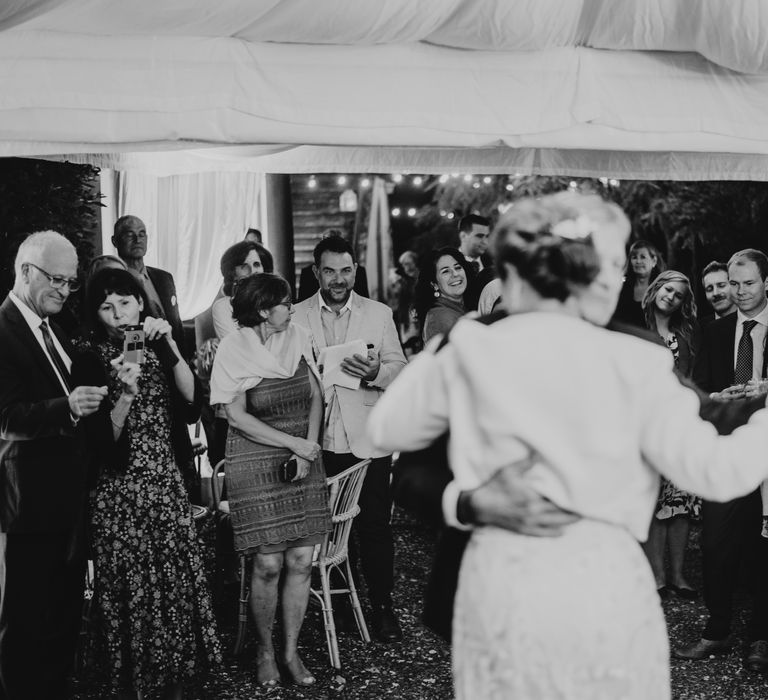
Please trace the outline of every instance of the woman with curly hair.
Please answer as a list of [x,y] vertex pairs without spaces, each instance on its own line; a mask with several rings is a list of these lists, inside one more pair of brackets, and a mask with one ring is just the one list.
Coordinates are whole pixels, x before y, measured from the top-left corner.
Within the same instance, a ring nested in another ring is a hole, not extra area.
[[451,247],[445,247],[431,252],[420,269],[419,277],[416,287],[414,304],[425,344],[435,335],[447,333],[453,326],[467,311],[464,298],[467,291],[468,283],[473,274],[471,266],[459,250]]
[[[683,571],[691,517],[697,517],[700,510],[700,498],[680,489],[664,478],[655,514],[652,520],[648,539],[644,547],[656,579],[659,595],[663,599],[675,592],[682,599],[695,599],[699,593],[688,584]],[[696,305],[689,279],[680,272],[669,270],[659,274],[649,286],[643,298],[642,305],[648,328],[658,334],[672,352],[676,368],[681,375],[687,377],[691,375],[698,342],[698,327],[696,319]],[[670,572],[669,583],[665,574],[664,560],[667,547],[669,551]]]
[[629,249],[625,278],[619,297],[614,318],[618,320],[641,328],[645,327],[645,323],[642,302],[646,291],[651,282],[662,272],[666,269],[666,265],[658,249],[648,241],[640,239],[634,242]]

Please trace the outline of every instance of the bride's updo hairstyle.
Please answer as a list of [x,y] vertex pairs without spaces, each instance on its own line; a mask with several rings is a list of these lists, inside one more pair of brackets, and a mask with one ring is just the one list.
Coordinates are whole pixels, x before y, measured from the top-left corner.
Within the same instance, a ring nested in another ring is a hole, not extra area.
[[506,279],[508,272],[505,264],[512,265],[522,279],[528,282],[534,290],[544,298],[553,298],[563,302],[570,296],[573,288],[587,286],[595,279],[600,270],[600,262],[591,237],[591,218],[587,214],[592,210],[610,205],[594,195],[580,195],[568,191],[536,198],[526,198],[516,201],[500,220],[494,232],[495,260],[501,279]]

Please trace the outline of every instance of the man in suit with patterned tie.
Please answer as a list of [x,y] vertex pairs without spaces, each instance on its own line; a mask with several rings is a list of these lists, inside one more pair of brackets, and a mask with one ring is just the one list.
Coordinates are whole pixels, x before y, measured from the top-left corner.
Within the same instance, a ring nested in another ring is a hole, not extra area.
[[[757,671],[768,670],[768,539],[761,537],[762,519],[762,503],[760,490],[726,503],[703,502],[702,513],[703,520],[702,541],[704,586],[704,600],[710,615],[700,640],[673,652],[679,658],[700,660],[729,650],[732,644],[729,638],[732,614],[732,603],[741,563],[745,563],[753,594],[752,615],[748,626],[749,650],[744,662],[746,669]],[[738,312],[716,320],[704,328],[701,348],[695,364],[693,379],[700,389],[721,400],[743,400],[760,392],[758,380],[766,376],[766,359],[765,344],[768,333],[768,257],[756,249],[745,249],[734,254],[727,264],[730,291]]]
[[171,324],[173,338],[184,357],[188,359],[182,323],[179,311],[175,283],[172,275],[168,271],[144,265],[144,256],[146,255],[148,238],[145,223],[135,215],[124,215],[115,222],[113,235],[111,240],[117,251],[120,258],[125,262],[126,266],[140,278],[151,304],[154,315],[164,318]]
[[78,289],[76,249],[60,234],[48,231],[32,234],[21,244],[16,258],[14,287],[0,307],[0,448],[0,699],[9,700],[65,697],[67,678],[72,664],[79,629],[85,571],[84,520],[87,493],[85,448],[80,420],[96,412],[106,394],[106,387],[72,386],[71,369],[73,349],[49,318],[60,312],[69,294]]

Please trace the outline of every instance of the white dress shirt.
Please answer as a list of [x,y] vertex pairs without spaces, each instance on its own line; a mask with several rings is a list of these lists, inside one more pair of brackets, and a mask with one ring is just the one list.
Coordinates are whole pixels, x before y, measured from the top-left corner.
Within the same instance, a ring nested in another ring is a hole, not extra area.
[[736,366],[739,345],[743,332],[743,322],[750,320],[757,321],[757,325],[752,328],[751,335],[753,347],[753,378],[762,378],[762,372],[766,337],[768,330],[768,303],[762,311],[750,319],[737,309],[736,331],[734,341],[734,370]]
[[[65,380],[60,374],[48,352],[44,340],[42,331],[40,327],[44,319],[40,317],[20,299],[13,292],[9,292],[9,296],[12,302],[16,305],[32,332],[35,338],[42,349],[61,385],[65,395],[69,395]],[[71,372],[71,359],[64,349],[52,329],[50,335],[55,348],[59,353],[64,364],[67,370]]]

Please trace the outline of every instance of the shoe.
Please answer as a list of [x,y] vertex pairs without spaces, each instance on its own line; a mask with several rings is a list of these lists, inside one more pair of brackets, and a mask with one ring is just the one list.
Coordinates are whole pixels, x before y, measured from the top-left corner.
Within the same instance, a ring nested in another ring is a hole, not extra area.
[[661,586],[657,588],[657,592],[659,596],[660,600],[665,601],[663,600],[668,600],[671,596],[670,588],[666,586]]
[[667,588],[669,591],[675,594],[680,598],[684,600],[694,600],[699,597],[699,593],[697,590],[687,587],[682,587],[674,585],[668,585]]
[[402,631],[399,622],[391,605],[383,605],[379,606],[374,606],[372,616],[372,624],[374,635],[379,641],[387,643],[400,641],[402,638]]
[[710,640],[702,638],[696,642],[684,647],[676,649],[672,652],[675,658],[687,660],[703,660],[717,654],[727,653],[731,649],[732,645],[728,638],[721,640]]
[[297,656],[289,663],[284,661],[279,664],[279,666],[283,679],[295,685],[303,687],[307,687],[315,685],[316,679],[306,668],[300,658]]
[[744,660],[744,667],[749,670],[754,671],[765,671],[768,667],[768,641],[764,640],[756,640],[750,644],[748,653]]

